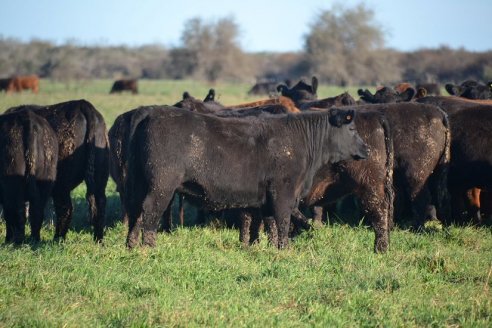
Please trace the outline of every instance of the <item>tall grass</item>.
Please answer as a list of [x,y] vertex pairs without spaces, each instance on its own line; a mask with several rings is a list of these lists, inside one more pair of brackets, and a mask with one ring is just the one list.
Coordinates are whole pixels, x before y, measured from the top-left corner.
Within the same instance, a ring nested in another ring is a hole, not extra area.
[[[492,230],[488,228],[464,227],[448,227],[440,231],[415,233],[397,228],[393,231],[390,251],[383,255],[373,254],[372,249],[374,234],[363,219],[350,226],[337,219],[328,226],[305,232],[292,241],[288,249],[280,251],[269,246],[263,235],[260,243],[249,248],[242,247],[236,230],[214,225],[203,227],[177,227],[171,234],[159,234],[156,249],[142,248],[129,251],[125,247],[126,228],[119,221],[119,201],[112,181],[107,187],[108,203],[107,211],[109,224],[103,245],[94,244],[86,221],[85,186],[81,185],[72,192],[75,207],[74,222],[65,242],[53,243],[53,226],[47,222],[42,230],[42,242],[37,244],[27,243],[21,246],[0,245],[0,327],[76,327],[233,326],[333,326],[346,327],[363,326],[412,327],[433,326],[488,327],[492,326]],[[4,110],[11,106],[27,103],[49,104],[72,99],[86,98],[104,114],[109,126],[118,114],[141,105],[156,104],[171,104],[179,100],[185,89],[201,99],[212,86],[190,81],[140,81],[140,95],[108,95],[112,81],[92,81],[81,84],[66,85],[42,80],[40,95],[22,94],[8,95],[0,94],[0,103]],[[253,100],[245,94],[249,85],[213,85],[224,104]],[[320,86],[319,96],[331,96],[345,91],[327,86]],[[5,224],[0,222],[0,237],[5,237]]]

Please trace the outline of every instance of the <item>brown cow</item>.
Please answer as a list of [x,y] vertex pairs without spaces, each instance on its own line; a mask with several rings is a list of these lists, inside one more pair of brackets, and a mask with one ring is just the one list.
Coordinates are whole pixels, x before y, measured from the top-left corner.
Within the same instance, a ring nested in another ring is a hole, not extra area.
[[406,91],[408,89],[413,87],[410,83],[406,82],[402,82],[394,86],[394,90],[401,94],[402,93]]
[[39,91],[39,77],[36,75],[30,75],[26,76],[14,76],[9,79],[6,90],[7,93],[16,92],[21,92],[24,90],[32,90],[33,93],[37,94]]
[[292,100],[290,98],[282,96],[279,96],[274,98],[247,103],[229,106],[227,106],[227,108],[234,109],[242,109],[247,108],[264,106],[271,105],[281,105],[285,107],[289,113],[299,113],[300,111],[296,106]]

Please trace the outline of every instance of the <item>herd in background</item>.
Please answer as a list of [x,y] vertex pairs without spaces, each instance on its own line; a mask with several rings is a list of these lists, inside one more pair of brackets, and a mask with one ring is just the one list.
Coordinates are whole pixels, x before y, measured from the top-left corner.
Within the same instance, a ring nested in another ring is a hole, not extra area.
[[[357,195],[362,210],[375,232],[374,251],[388,251],[390,232],[395,223],[404,222],[420,227],[428,220],[440,220],[444,223],[467,222],[471,218],[475,224],[492,224],[492,111],[492,84],[466,81],[459,85],[446,84],[446,90],[454,96],[440,96],[438,86],[412,86],[408,84],[380,88],[373,94],[367,90],[359,90],[359,101],[346,92],[336,97],[317,99],[318,80],[314,76],[310,84],[302,80],[293,86],[289,84],[276,85],[277,96],[266,100],[226,107],[216,101],[213,88],[202,101],[185,92],[182,100],[171,106],[143,106],[126,112],[117,117],[109,132],[101,115],[93,105],[83,99],[47,106],[24,105],[8,109],[0,118],[0,195],[7,227],[6,242],[22,243],[25,237],[25,202],[29,202],[29,218],[32,240],[39,241],[44,206],[52,196],[57,218],[55,238],[64,238],[69,228],[73,210],[69,192],[82,182],[86,183],[90,222],[94,229],[94,240],[101,241],[103,237],[106,197],[104,192],[109,174],[116,183],[128,227],[127,247],[134,247],[140,244],[155,246],[160,221],[165,231],[171,230],[171,205],[175,196],[186,195],[188,201],[202,210],[217,211],[234,210],[240,222],[240,239],[246,246],[257,241],[262,223],[272,244],[280,248],[287,247],[291,226],[310,228],[305,215],[310,210],[315,221],[322,221],[330,205],[347,195]],[[110,93],[128,90],[137,94],[137,80],[130,83],[116,81]]]

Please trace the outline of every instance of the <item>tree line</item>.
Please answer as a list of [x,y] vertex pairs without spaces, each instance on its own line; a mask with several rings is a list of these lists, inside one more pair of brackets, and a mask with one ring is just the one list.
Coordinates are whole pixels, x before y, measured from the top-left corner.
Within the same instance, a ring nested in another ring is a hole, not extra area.
[[18,74],[37,74],[41,77],[62,81],[67,81],[97,78],[197,79],[211,82],[222,81],[252,82],[256,80],[279,81],[316,75],[321,82],[337,85],[376,85],[396,83],[400,81],[421,82],[460,82],[467,79],[486,81],[492,80],[492,51],[478,53],[444,46],[432,49],[422,49],[410,52],[396,51],[385,46],[384,30],[375,20],[373,11],[362,4],[351,9],[339,6],[320,12],[306,34],[302,51],[279,53],[272,52],[250,53],[243,50],[240,44],[240,28],[233,18],[227,17],[212,21],[194,18],[185,22],[179,46],[171,47],[155,44],[137,47],[121,46],[86,46],[73,41],[60,45],[45,40],[32,40],[26,43],[12,38],[0,37],[0,78]]

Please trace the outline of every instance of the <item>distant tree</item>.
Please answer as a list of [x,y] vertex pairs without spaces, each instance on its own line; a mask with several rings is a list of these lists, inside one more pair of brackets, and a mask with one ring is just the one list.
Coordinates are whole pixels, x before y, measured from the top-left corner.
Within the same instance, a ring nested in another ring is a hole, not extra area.
[[[336,4],[332,9],[323,11],[317,16],[305,38],[305,44],[306,60],[311,74],[316,74],[321,80],[335,84],[370,83],[380,78],[375,74],[373,65],[380,66],[387,57],[382,51],[384,47],[384,37],[383,28],[374,20],[374,12],[362,3],[354,8],[348,9]],[[398,73],[392,76],[384,78],[398,78]],[[384,67],[385,71],[395,69],[391,67]]]
[[239,28],[233,18],[222,18],[215,22],[205,22],[200,18],[193,18],[185,22],[184,32],[181,37],[182,47],[173,49],[172,54],[173,71],[175,76],[180,76],[184,73],[188,73],[193,77],[207,80],[213,82],[220,78],[232,80],[240,78],[243,66],[241,64],[245,56],[241,49],[239,42]]

